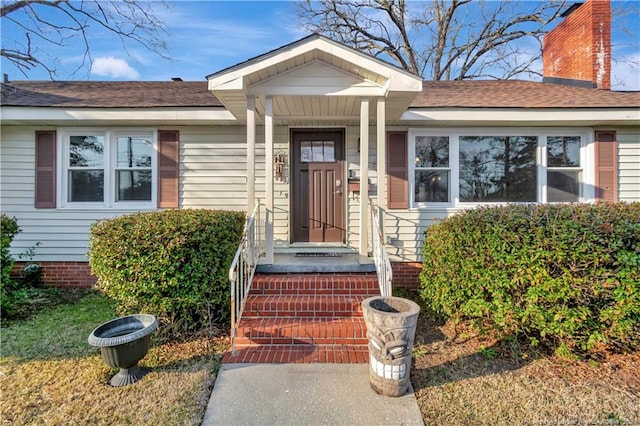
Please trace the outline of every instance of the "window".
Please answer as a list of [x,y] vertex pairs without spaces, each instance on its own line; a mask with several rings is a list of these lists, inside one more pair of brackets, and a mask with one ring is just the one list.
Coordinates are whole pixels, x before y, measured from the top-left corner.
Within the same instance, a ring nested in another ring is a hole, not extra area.
[[300,162],[335,162],[335,149],[333,141],[301,141]]
[[61,131],[61,174],[63,191],[60,195],[61,206],[74,207],[104,207],[145,208],[154,206],[155,190],[154,185],[156,144],[154,132],[149,131],[143,132],[133,131],[129,133],[106,131]]
[[532,136],[462,136],[459,140],[459,158],[460,162],[459,189],[460,202],[531,202],[536,201],[536,185],[531,183],[536,181],[536,152],[537,138]]
[[117,137],[116,147],[116,201],[150,201],[152,196],[151,190],[152,174],[152,155],[153,149],[152,142],[150,138],[126,136],[128,137]]
[[575,202],[579,201],[580,191],[580,183],[581,177],[580,158],[581,138],[578,136],[567,137],[563,136],[551,136],[546,139],[547,147],[547,202]]
[[409,162],[411,205],[418,207],[461,207],[492,203],[527,202],[574,202],[592,200],[595,196],[593,181],[595,175],[592,162],[584,160],[594,156],[589,129],[528,129],[486,128],[482,129],[413,129],[409,131]]
[[441,202],[448,203],[450,199],[450,191],[449,138],[445,136],[417,136],[415,140],[415,175],[414,194],[416,202]]
[[104,136],[100,135],[75,135],[69,137],[69,147],[67,151],[68,159],[68,202],[104,202],[104,177],[105,173],[104,148]]

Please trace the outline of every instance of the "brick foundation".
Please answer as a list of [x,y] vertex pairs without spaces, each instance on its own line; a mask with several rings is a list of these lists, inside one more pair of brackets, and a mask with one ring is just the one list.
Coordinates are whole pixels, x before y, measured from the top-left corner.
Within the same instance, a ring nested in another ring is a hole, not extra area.
[[393,288],[402,288],[410,290],[418,290],[419,284],[419,274],[422,268],[422,264],[419,262],[399,262],[395,263],[392,263],[393,277]]
[[[90,268],[88,262],[71,262],[69,261],[61,262],[40,261],[36,263],[42,267],[42,274],[41,279],[44,284],[53,287],[80,288],[90,288],[96,283],[97,278],[90,273]],[[15,262],[11,275],[15,279],[20,279],[24,276],[23,269],[25,262]]]
[[[67,262],[36,262],[43,268],[42,281],[47,285],[54,287],[65,287],[88,288],[93,286],[98,279],[90,273],[90,268],[88,262]],[[398,262],[392,263],[393,277],[393,287],[413,290],[417,290],[419,286],[419,274],[422,268],[421,262]],[[26,262],[16,262],[12,272],[12,277],[16,279],[22,278],[23,274],[22,269]]]

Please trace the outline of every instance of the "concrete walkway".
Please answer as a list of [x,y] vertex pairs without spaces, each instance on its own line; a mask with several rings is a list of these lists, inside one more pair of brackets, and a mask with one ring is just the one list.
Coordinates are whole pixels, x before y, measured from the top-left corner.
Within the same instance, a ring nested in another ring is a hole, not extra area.
[[203,421],[203,425],[394,425],[424,425],[414,395],[410,394],[397,398],[385,397],[377,394],[369,386],[369,364],[222,364]]

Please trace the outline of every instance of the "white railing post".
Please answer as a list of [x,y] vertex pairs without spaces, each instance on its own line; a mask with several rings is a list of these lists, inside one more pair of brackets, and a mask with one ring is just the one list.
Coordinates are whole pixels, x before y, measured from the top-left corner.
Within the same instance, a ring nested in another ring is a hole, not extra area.
[[378,213],[377,209],[369,198],[369,208],[371,216],[372,232],[372,246],[374,262],[376,267],[376,272],[380,289],[381,296],[391,296],[392,290],[392,271],[390,259],[388,254],[386,251],[380,228],[380,222],[378,218]]
[[258,260],[263,253],[261,241],[262,241],[263,229],[260,221],[262,204],[258,200],[252,213],[247,219],[241,241],[231,264],[229,271],[229,277],[231,288],[231,335],[232,353],[236,354],[235,347],[235,339],[237,331],[237,326],[240,321],[251,286]]

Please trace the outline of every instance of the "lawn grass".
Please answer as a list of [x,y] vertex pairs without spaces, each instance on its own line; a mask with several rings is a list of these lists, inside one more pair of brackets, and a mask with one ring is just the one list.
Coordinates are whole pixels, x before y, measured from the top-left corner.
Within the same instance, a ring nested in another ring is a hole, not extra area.
[[[222,354],[229,344],[227,336],[199,335],[178,342],[156,343],[141,363],[153,370],[138,383],[121,388],[111,388],[107,381],[116,372],[104,364],[98,350],[88,345],[86,340],[92,329],[117,315],[111,302],[93,291],[80,297],[62,292],[60,298],[74,301],[45,309],[26,320],[15,321],[0,330],[0,417],[5,424],[83,424],[188,425],[201,423]],[[417,328],[411,381],[426,425],[461,425],[640,424],[640,353],[610,356],[601,360],[588,362],[567,359],[526,351],[515,342],[507,343],[455,329],[453,324],[435,321],[423,308]]]
[[197,424],[201,422],[220,361],[221,356],[228,344],[228,338],[208,335],[195,336],[180,342],[154,344],[141,364],[153,370],[139,382],[122,388],[114,388],[108,385],[108,380],[116,371],[105,365],[97,349],[88,345],[87,337],[96,326],[117,316],[113,304],[103,296],[91,291],[75,303],[58,305],[44,310],[24,321],[16,321],[0,331],[0,384],[2,391],[0,406],[0,416],[5,424],[134,424],[138,425]]
[[411,381],[426,425],[542,425],[579,424],[640,425],[640,352],[624,355],[610,355],[598,361],[580,361],[532,351],[516,342],[503,342],[465,330],[463,326],[435,321],[423,308],[416,333]]

